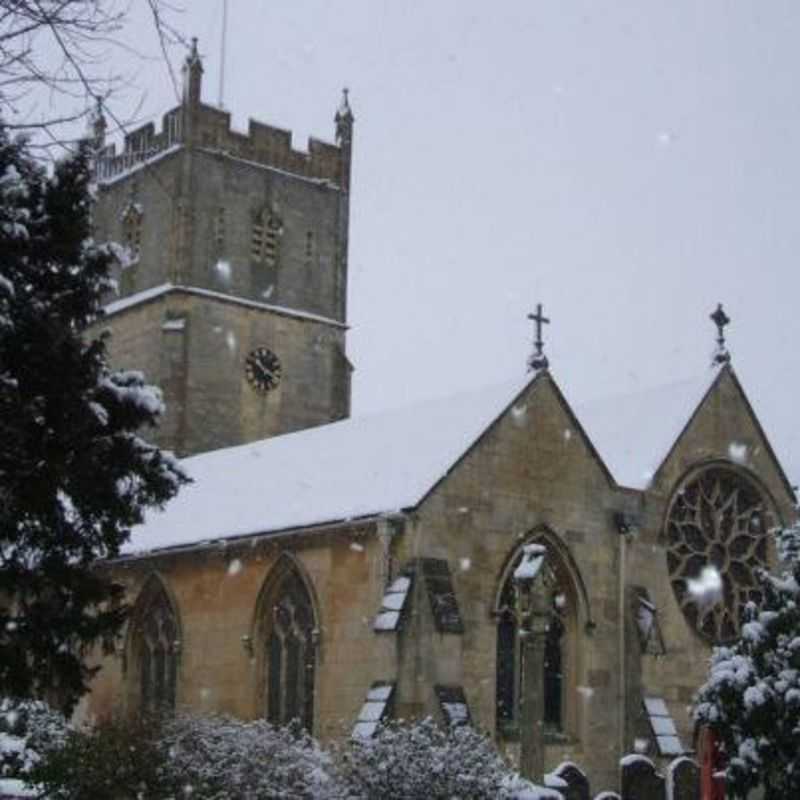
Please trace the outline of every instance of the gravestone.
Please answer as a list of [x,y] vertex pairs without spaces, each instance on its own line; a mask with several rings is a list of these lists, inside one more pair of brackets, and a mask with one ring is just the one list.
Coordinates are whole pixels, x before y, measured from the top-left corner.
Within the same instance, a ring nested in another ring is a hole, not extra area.
[[590,800],[590,787],[589,782],[585,774],[572,762],[564,762],[555,769],[553,773],[567,784],[566,788],[559,789],[565,800]]
[[666,800],[665,785],[664,778],[657,772],[653,763],[644,756],[633,755],[623,758],[620,763],[621,771],[621,790],[622,800]]
[[690,758],[682,757],[671,762],[668,768],[668,795],[667,800],[700,800],[700,770],[696,763]]

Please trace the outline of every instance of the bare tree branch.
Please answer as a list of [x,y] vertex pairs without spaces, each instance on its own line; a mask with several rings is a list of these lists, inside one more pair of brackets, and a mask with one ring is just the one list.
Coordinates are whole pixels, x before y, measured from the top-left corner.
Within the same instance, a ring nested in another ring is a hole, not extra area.
[[[106,100],[128,82],[113,66],[115,54],[121,50],[137,53],[121,35],[128,16],[130,0],[0,0],[0,113],[7,128],[35,133],[49,128],[46,147],[69,142],[71,138],[57,134],[56,129],[87,116],[98,97]],[[169,47],[186,41],[168,19],[183,10],[169,0],[147,0],[161,56],[165,63],[176,95],[180,99],[179,85],[169,59]],[[127,127],[105,103],[105,110],[117,129],[125,131]],[[51,109],[35,108],[48,94]],[[64,108],[65,102],[74,108]]]

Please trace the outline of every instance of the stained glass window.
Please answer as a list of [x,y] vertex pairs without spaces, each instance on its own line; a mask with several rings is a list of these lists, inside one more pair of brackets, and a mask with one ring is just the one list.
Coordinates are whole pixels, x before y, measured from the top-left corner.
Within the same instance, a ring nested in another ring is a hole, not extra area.
[[308,730],[312,729],[313,718],[315,666],[314,619],[312,605],[307,589],[294,569],[288,569],[271,590],[264,605],[263,620],[263,633],[266,692],[266,717],[274,725],[283,725],[297,719]]
[[143,591],[133,616],[132,653],[135,663],[135,675],[138,680],[139,708],[142,714],[170,713],[175,709],[176,696],[178,656],[180,646],[176,616],[163,584],[156,579],[152,579]]
[[691,477],[677,490],[670,504],[665,530],[669,574],[677,600],[689,624],[705,638],[717,643],[731,640],[737,636],[745,605],[750,601],[760,604],[763,599],[756,578],[757,570],[767,567],[769,530],[773,523],[773,515],[755,484],[738,471],[715,465]]
[[[496,705],[497,725],[502,735],[514,735],[518,724],[518,715],[521,673],[521,652],[516,614],[517,603],[516,588],[512,577],[515,569],[522,557],[521,553],[513,562],[501,592],[497,620]],[[565,601],[566,596],[552,564],[546,564],[542,575],[550,602],[548,627],[545,638],[542,682],[544,722],[549,730],[561,730],[563,726],[564,666]]]

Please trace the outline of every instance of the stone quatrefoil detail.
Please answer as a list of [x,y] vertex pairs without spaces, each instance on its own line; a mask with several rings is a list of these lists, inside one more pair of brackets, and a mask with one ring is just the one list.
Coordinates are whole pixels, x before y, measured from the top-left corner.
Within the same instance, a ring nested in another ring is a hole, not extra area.
[[[676,598],[688,622],[701,636],[714,643],[727,642],[737,637],[746,604],[750,601],[760,604],[763,598],[756,579],[757,569],[767,567],[767,541],[772,517],[761,494],[752,482],[734,470],[721,467],[711,467],[687,481],[672,500],[666,523],[667,558],[670,577]],[[698,582],[707,566],[715,568],[721,583],[719,592],[698,590]]]

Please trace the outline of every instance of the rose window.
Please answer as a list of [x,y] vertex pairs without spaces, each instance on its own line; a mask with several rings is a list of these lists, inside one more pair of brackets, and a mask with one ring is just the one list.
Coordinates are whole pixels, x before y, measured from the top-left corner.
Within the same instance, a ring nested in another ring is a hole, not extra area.
[[756,579],[757,569],[767,566],[768,511],[762,495],[752,482],[730,469],[715,466],[690,479],[676,494],[671,503],[666,524],[667,559],[672,586],[679,604],[689,624],[707,639],[716,642],[729,641],[737,636],[745,605],[750,601],[760,604],[763,598]]

